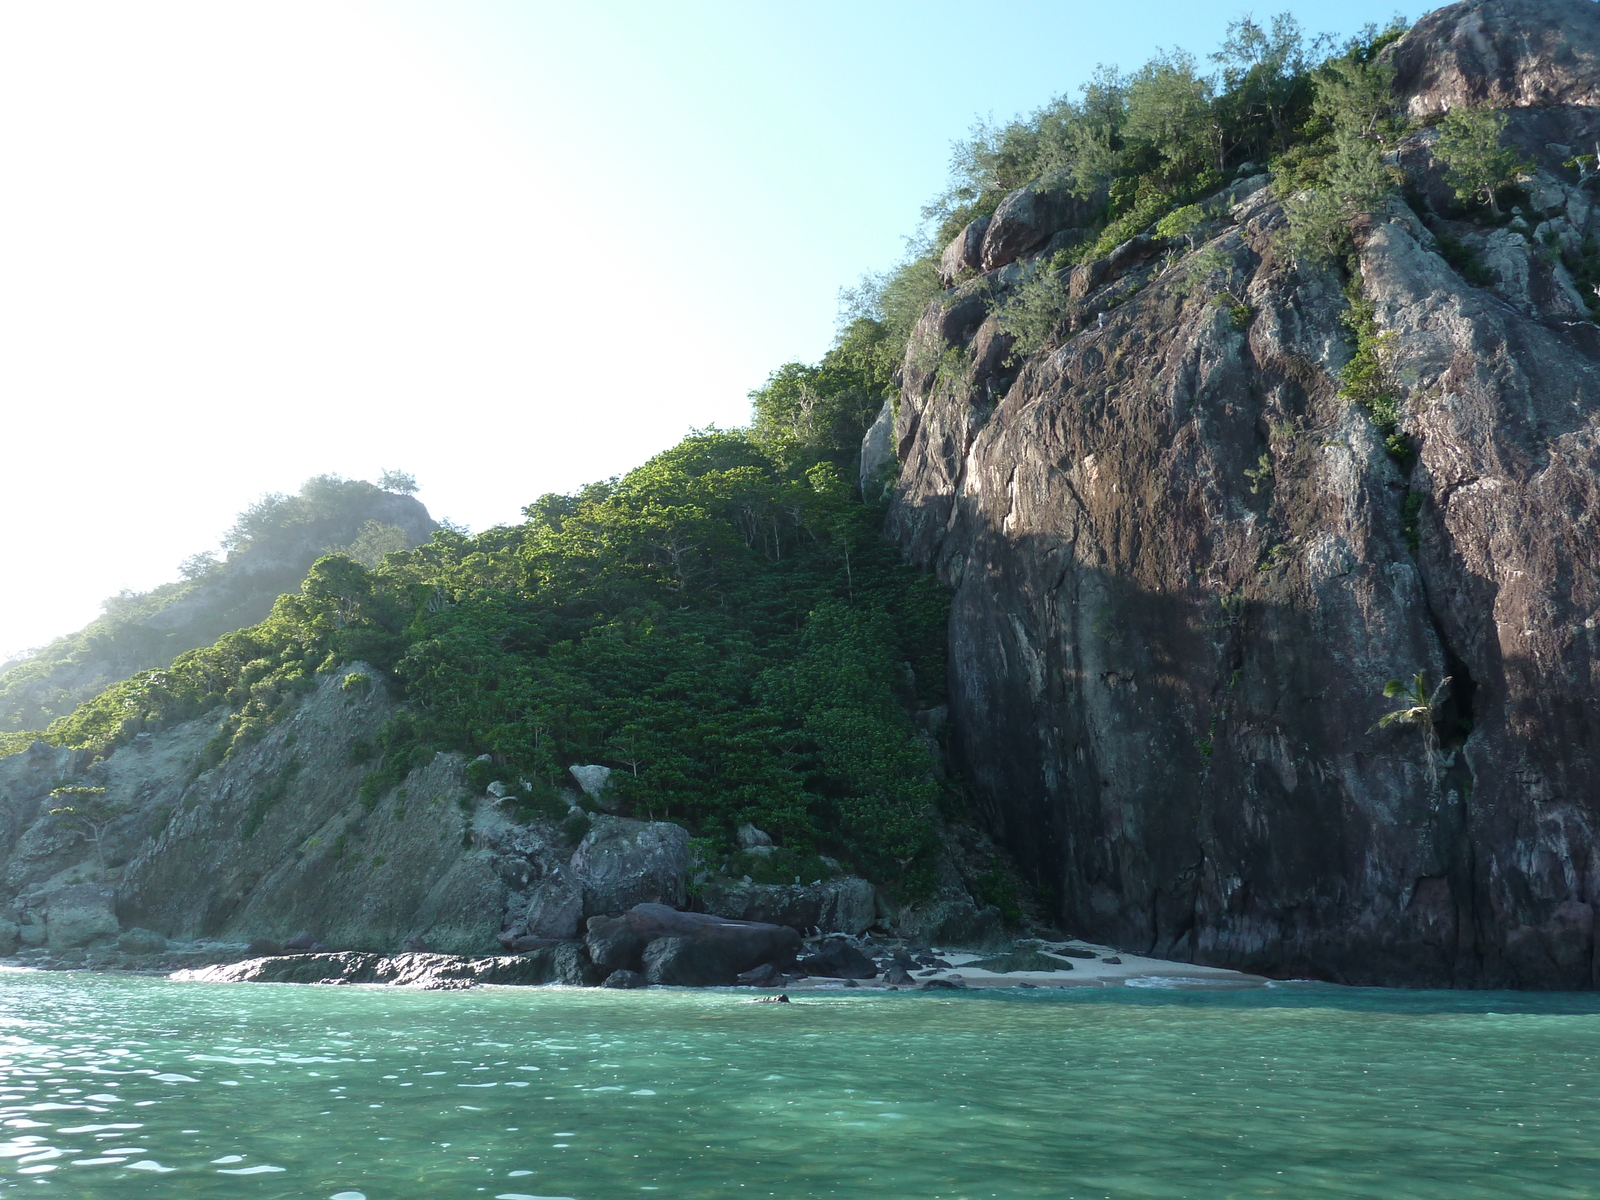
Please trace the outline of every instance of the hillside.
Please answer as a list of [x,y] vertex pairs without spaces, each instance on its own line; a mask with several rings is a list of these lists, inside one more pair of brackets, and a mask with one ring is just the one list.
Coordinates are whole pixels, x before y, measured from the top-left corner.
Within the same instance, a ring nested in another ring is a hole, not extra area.
[[[836,345],[818,364],[785,364],[756,392],[748,430],[699,432],[621,478],[530,503],[521,522],[372,559],[326,555],[264,620],[114,684],[36,734],[11,735],[0,773],[7,828],[0,888],[25,941],[87,945],[51,931],[144,924],[170,937],[285,938],[299,927],[359,948],[485,948],[575,938],[584,920],[651,898],[858,932],[877,921],[910,938],[991,939],[1000,915],[1146,953],[1272,974],[1370,984],[1594,988],[1596,789],[1600,479],[1600,253],[1594,200],[1600,148],[1600,7],[1588,0],[1463,0],[1419,21],[1334,44],[1306,40],[1291,20],[1235,23],[1211,70],[1181,52],[1117,74],[962,146],[949,191],[928,208],[933,238],[857,293]],[[102,816],[91,844],[63,795]]]
[[374,564],[386,551],[408,548],[428,539],[435,527],[425,508],[406,491],[390,491],[366,482],[320,476],[307,481],[296,496],[268,495],[241,516],[223,539],[224,558],[200,553],[183,564],[183,577],[145,593],[125,592],[104,602],[104,614],[79,632],[59,638],[23,659],[0,667],[0,733],[42,728],[114,683],[144,669],[168,665],[179,653],[211,643],[223,634],[265,619],[278,595],[297,590],[314,560],[340,547]]

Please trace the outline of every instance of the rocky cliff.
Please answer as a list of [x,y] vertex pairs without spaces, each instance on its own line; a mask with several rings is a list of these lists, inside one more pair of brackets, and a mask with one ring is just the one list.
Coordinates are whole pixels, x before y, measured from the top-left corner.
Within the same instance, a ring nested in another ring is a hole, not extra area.
[[[1050,228],[999,229],[1021,200],[951,245],[945,263],[984,269],[931,303],[910,344],[898,414],[884,413],[900,468],[890,525],[909,555],[955,589],[949,632],[952,722],[988,819],[1073,931],[1144,952],[1263,972],[1371,984],[1592,988],[1600,981],[1593,934],[1600,893],[1600,696],[1600,334],[1569,265],[1593,256],[1600,227],[1592,178],[1563,164],[1600,143],[1600,7],[1588,1],[1471,0],[1432,13],[1392,48],[1401,110],[1420,121],[1390,161],[1405,172],[1405,196],[1356,229],[1358,290],[1373,306],[1381,366],[1402,410],[1393,441],[1340,388],[1352,352],[1344,271],[1295,261],[1283,247],[1284,207],[1264,176],[1245,177],[1209,200],[1193,245],[1144,236],[1073,274],[1073,306],[1049,351],[1014,360],[992,308],[1038,264],[1002,251],[1043,242]],[[1506,142],[1537,166],[1509,225],[1464,221],[1433,155],[1438,115],[1468,101],[1508,108]],[[1420,725],[1374,726],[1395,704],[1384,683],[1417,675],[1451,682],[1431,717],[1437,753]],[[1216,265],[1204,287],[1189,266],[1203,253]]]

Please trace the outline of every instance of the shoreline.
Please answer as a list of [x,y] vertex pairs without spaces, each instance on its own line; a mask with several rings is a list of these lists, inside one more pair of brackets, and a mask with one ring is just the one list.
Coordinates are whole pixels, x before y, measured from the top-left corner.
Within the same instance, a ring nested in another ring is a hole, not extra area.
[[[254,956],[238,947],[216,945],[157,956],[118,956],[120,961],[32,954],[0,957],[0,971],[53,973],[72,972],[164,978],[181,982],[300,982],[317,986],[386,986],[425,990],[458,989],[480,986],[601,986],[558,979],[515,979],[515,968],[530,961],[527,955],[477,956],[363,952]],[[918,969],[894,982],[886,970],[868,980],[819,975],[790,975],[762,984],[730,984],[693,987],[665,984],[644,985],[682,990],[714,990],[765,995],[866,990],[906,992],[1011,989],[1046,990],[1121,987],[1186,990],[1250,990],[1274,986],[1283,982],[1232,969],[1137,955],[1073,939],[1040,952],[1061,964],[1061,969],[996,971],[973,965],[996,957],[993,953],[933,949],[932,956],[944,964]],[[331,973],[322,978],[228,979],[226,973],[251,963],[314,964],[326,958],[361,959],[370,967],[365,978]],[[370,966],[401,967],[372,977]],[[431,970],[404,969],[409,962],[424,968],[422,960],[431,960]]]

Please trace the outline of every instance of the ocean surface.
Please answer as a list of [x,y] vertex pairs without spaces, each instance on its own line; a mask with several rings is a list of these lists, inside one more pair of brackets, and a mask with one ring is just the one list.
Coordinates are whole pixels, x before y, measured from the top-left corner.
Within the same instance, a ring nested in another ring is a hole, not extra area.
[[209,984],[4,970],[0,976],[0,1195],[46,1198],[366,1198],[860,1197],[1249,1198],[1600,1197],[1600,998],[1588,996],[1376,991],[1295,984],[1250,991],[1187,991],[1161,987],[921,994],[848,991],[800,994],[792,1005],[755,1004],[739,993],[488,988],[429,993],[379,988]]

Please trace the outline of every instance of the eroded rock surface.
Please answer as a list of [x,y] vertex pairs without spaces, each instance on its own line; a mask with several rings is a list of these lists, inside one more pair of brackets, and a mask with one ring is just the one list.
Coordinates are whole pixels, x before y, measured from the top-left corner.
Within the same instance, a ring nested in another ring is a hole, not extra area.
[[[1393,984],[1589,988],[1597,985],[1593,924],[1600,883],[1593,833],[1600,822],[1600,541],[1600,340],[1548,247],[1595,237],[1594,197],[1560,161],[1600,137],[1592,52],[1600,5],[1502,1],[1454,5],[1422,23],[1400,46],[1406,94],[1454,104],[1449,62],[1459,62],[1467,94],[1520,104],[1507,139],[1539,163],[1533,203],[1548,239],[1480,229],[1453,217],[1427,129],[1411,136],[1400,156],[1416,211],[1399,201],[1358,233],[1360,267],[1404,412],[1398,456],[1362,409],[1337,393],[1350,351],[1340,273],[1284,258],[1282,207],[1258,187],[1204,226],[1197,250],[1220,252],[1229,267],[1201,291],[1184,288],[1184,263],[1157,256],[1087,271],[1056,346],[1013,367],[987,351],[992,319],[962,290],[933,303],[913,338],[896,432],[901,469],[890,524],[908,553],[955,589],[950,628],[951,720],[986,817],[1030,875],[1054,892],[1065,927],[1143,952],[1274,974]],[[1373,727],[1392,707],[1384,682],[1452,678],[1436,720],[1442,753],[1431,759],[1415,726]],[[1436,229],[1481,248],[1489,286],[1476,286],[1439,256]],[[1414,45],[1454,46],[1429,77],[1404,76]],[[966,377],[921,368],[952,344],[969,351]]]

